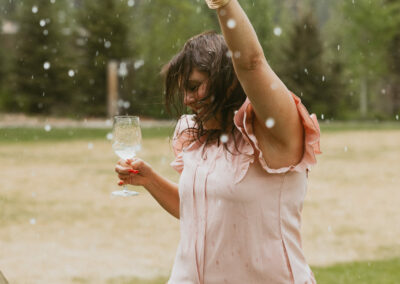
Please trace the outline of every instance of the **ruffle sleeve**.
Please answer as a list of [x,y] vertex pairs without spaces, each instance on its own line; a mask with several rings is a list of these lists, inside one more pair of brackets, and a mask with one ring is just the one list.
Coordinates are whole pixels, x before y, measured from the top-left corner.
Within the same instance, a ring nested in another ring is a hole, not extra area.
[[177,124],[173,135],[172,144],[173,151],[175,155],[175,158],[170,164],[177,172],[182,173],[184,167],[183,154],[184,149],[190,145],[191,138],[190,134],[187,130],[195,126],[195,123],[193,119],[193,115],[182,115]]
[[[312,165],[316,164],[316,154],[321,154],[320,147],[320,128],[315,114],[310,115],[305,107],[301,102],[300,98],[293,94],[292,95],[294,100],[304,128],[305,137],[304,148],[304,153],[300,162],[296,165],[292,165],[285,167],[274,169],[268,166],[259,147],[258,142],[253,130],[254,110],[248,98],[235,115],[234,120],[236,126],[241,133],[243,138],[250,147],[246,147],[244,152],[248,155],[251,155],[258,160],[265,171],[272,174],[284,173],[290,171],[302,172],[306,170],[309,170]],[[243,165],[240,166],[242,172],[237,174],[243,178],[249,167],[249,163],[255,161],[247,158],[242,161]]]

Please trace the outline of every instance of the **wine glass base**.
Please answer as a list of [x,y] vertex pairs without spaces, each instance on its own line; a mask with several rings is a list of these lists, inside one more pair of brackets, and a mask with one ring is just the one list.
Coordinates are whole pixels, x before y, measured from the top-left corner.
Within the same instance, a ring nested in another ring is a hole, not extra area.
[[116,196],[120,196],[125,197],[138,195],[139,193],[135,191],[127,190],[119,190],[117,191],[113,191],[111,194],[111,195]]

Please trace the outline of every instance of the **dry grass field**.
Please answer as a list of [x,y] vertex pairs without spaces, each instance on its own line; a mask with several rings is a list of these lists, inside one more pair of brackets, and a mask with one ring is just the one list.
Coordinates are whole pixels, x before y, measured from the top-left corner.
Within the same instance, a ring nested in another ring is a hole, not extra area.
[[[116,160],[109,141],[97,139],[47,142],[0,143],[0,269],[11,283],[118,283],[118,279],[133,278],[150,278],[169,275],[179,238],[179,222],[170,216],[141,188],[139,196],[127,198],[112,198],[109,193],[117,188],[117,178],[113,171]],[[323,133],[321,143],[323,154],[309,176],[309,188],[303,211],[303,244],[309,264],[320,266],[355,260],[380,259],[400,256],[400,130],[379,130],[374,131],[340,131]],[[176,181],[179,177],[168,164],[173,159],[168,138],[145,139],[141,157],[149,162],[161,173]]]

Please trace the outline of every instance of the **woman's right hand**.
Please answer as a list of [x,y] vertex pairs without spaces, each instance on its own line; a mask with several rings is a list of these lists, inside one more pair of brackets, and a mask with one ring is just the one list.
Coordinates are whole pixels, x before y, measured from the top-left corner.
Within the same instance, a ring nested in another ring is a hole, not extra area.
[[152,168],[149,164],[138,158],[128,159],[129,160],[120,159],[116,165],[115,170],[117,173],[120,180],[119,185],[129,184],[133,185],[137,185],[146,187],[147,183],[148,185],[154,173]]

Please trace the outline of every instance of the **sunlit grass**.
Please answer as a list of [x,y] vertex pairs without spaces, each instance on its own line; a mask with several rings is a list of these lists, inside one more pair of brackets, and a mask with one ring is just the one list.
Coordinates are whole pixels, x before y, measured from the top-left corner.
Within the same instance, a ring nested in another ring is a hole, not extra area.
[[[312,267],[313,272],[318,284],[395,284],[399,283],[400,275],[400,258],[395,259],[374,261],[369,261],[345,263],[326,267]],[[122,278],[115,278],[107,280],[107,284],[165,284],[168,279],[167,277],[164,278],[160,277],[153,279],[125,278],[120,277]],[[78,282],[82,284],[86,282]]]
[[[93,140],[106,139],[107,134],[111,132],[111,128],[53,128],[48,132],[44,128],[14,127],[0,129],[0,142],[38,142],[51,141],[82,140],[89,139]],[[322,132],[351,131],[386,130],[400,130],[400,121],[390,122],[341,122],[319,121]],[[173,127],[156,127],[142,128],[142,134],[144,138],[155,138],[172,136],[173,132]]]
[[395,284],[399,283],[400,277],[400,257],[395,259],[375,261],[369,261],[345,263],[322,268],[314,267],[312,268],[318,283],[325,284]]
[[[104,128],[53,128],[49,131],[47,131],[43,128],[23,128],[19,127],[17,128],[4,128],[0,129],[0,142],[39,142],[52,141],[50,142],[59,141],[82,140],[92,139],[90,140],[107,140],[107,134],[111,132],[111,128],[108,129]],[[150,128],[142,128],[142,134],[143,138],[154,138],[171,136],[173,132],[173,128],[169,127],[152,127]]]
[[[57,272],[59,278],[69,282],[50,281],[48,275],[41,276],[42,282],[61,283],[120,283],[157,284],[166,282],[172,266],[179,237],[179,223],[165,212],[143,188],[135,187],[140,196],[129,199],[112,199],[109,192],[118,188],[114,167],[118,157],[112,152],[111,143],[105,137],[112,129],[75,129],[71,136],[68,129],[54,128],[48,132],[41,128],[2,128],[0,132],[0,175],[2,179],[0,199],[1,244],[8,258],[4,258],[1,269],[11,283],[24,283],[33,277],[35,271],[50,269]],[[400,278],[399,255],[398,228],[392,224],[398,224],[398,164],[396,159],[399,152],[398,144],[400,131],[350,131],[343,125],[343,133],[321,123],[323,131],[321,144],[324,154],[318,157],[319,164],[311,171],[309,188],[303,214],[304,246],[307,258],[319,283],[395,283]],[[139,155],[162,175],[177,183],[179,176],[168,164],[173,160],[170,137],[173,128],[143,128],[143,148]],[[54,256],[37,260],[37,256],[50,249]],[[43,267],[33,270],[30,260],[43,263]],[[390,259],[385,261],[349,262],[362,259]],[[62,269],[67,265],[77,271],[73,273]],[[366,218],[365,212],[375,212]],[[338,262],[343,264],[323,267]],[[32,255],[26,256],[28,250]]]

